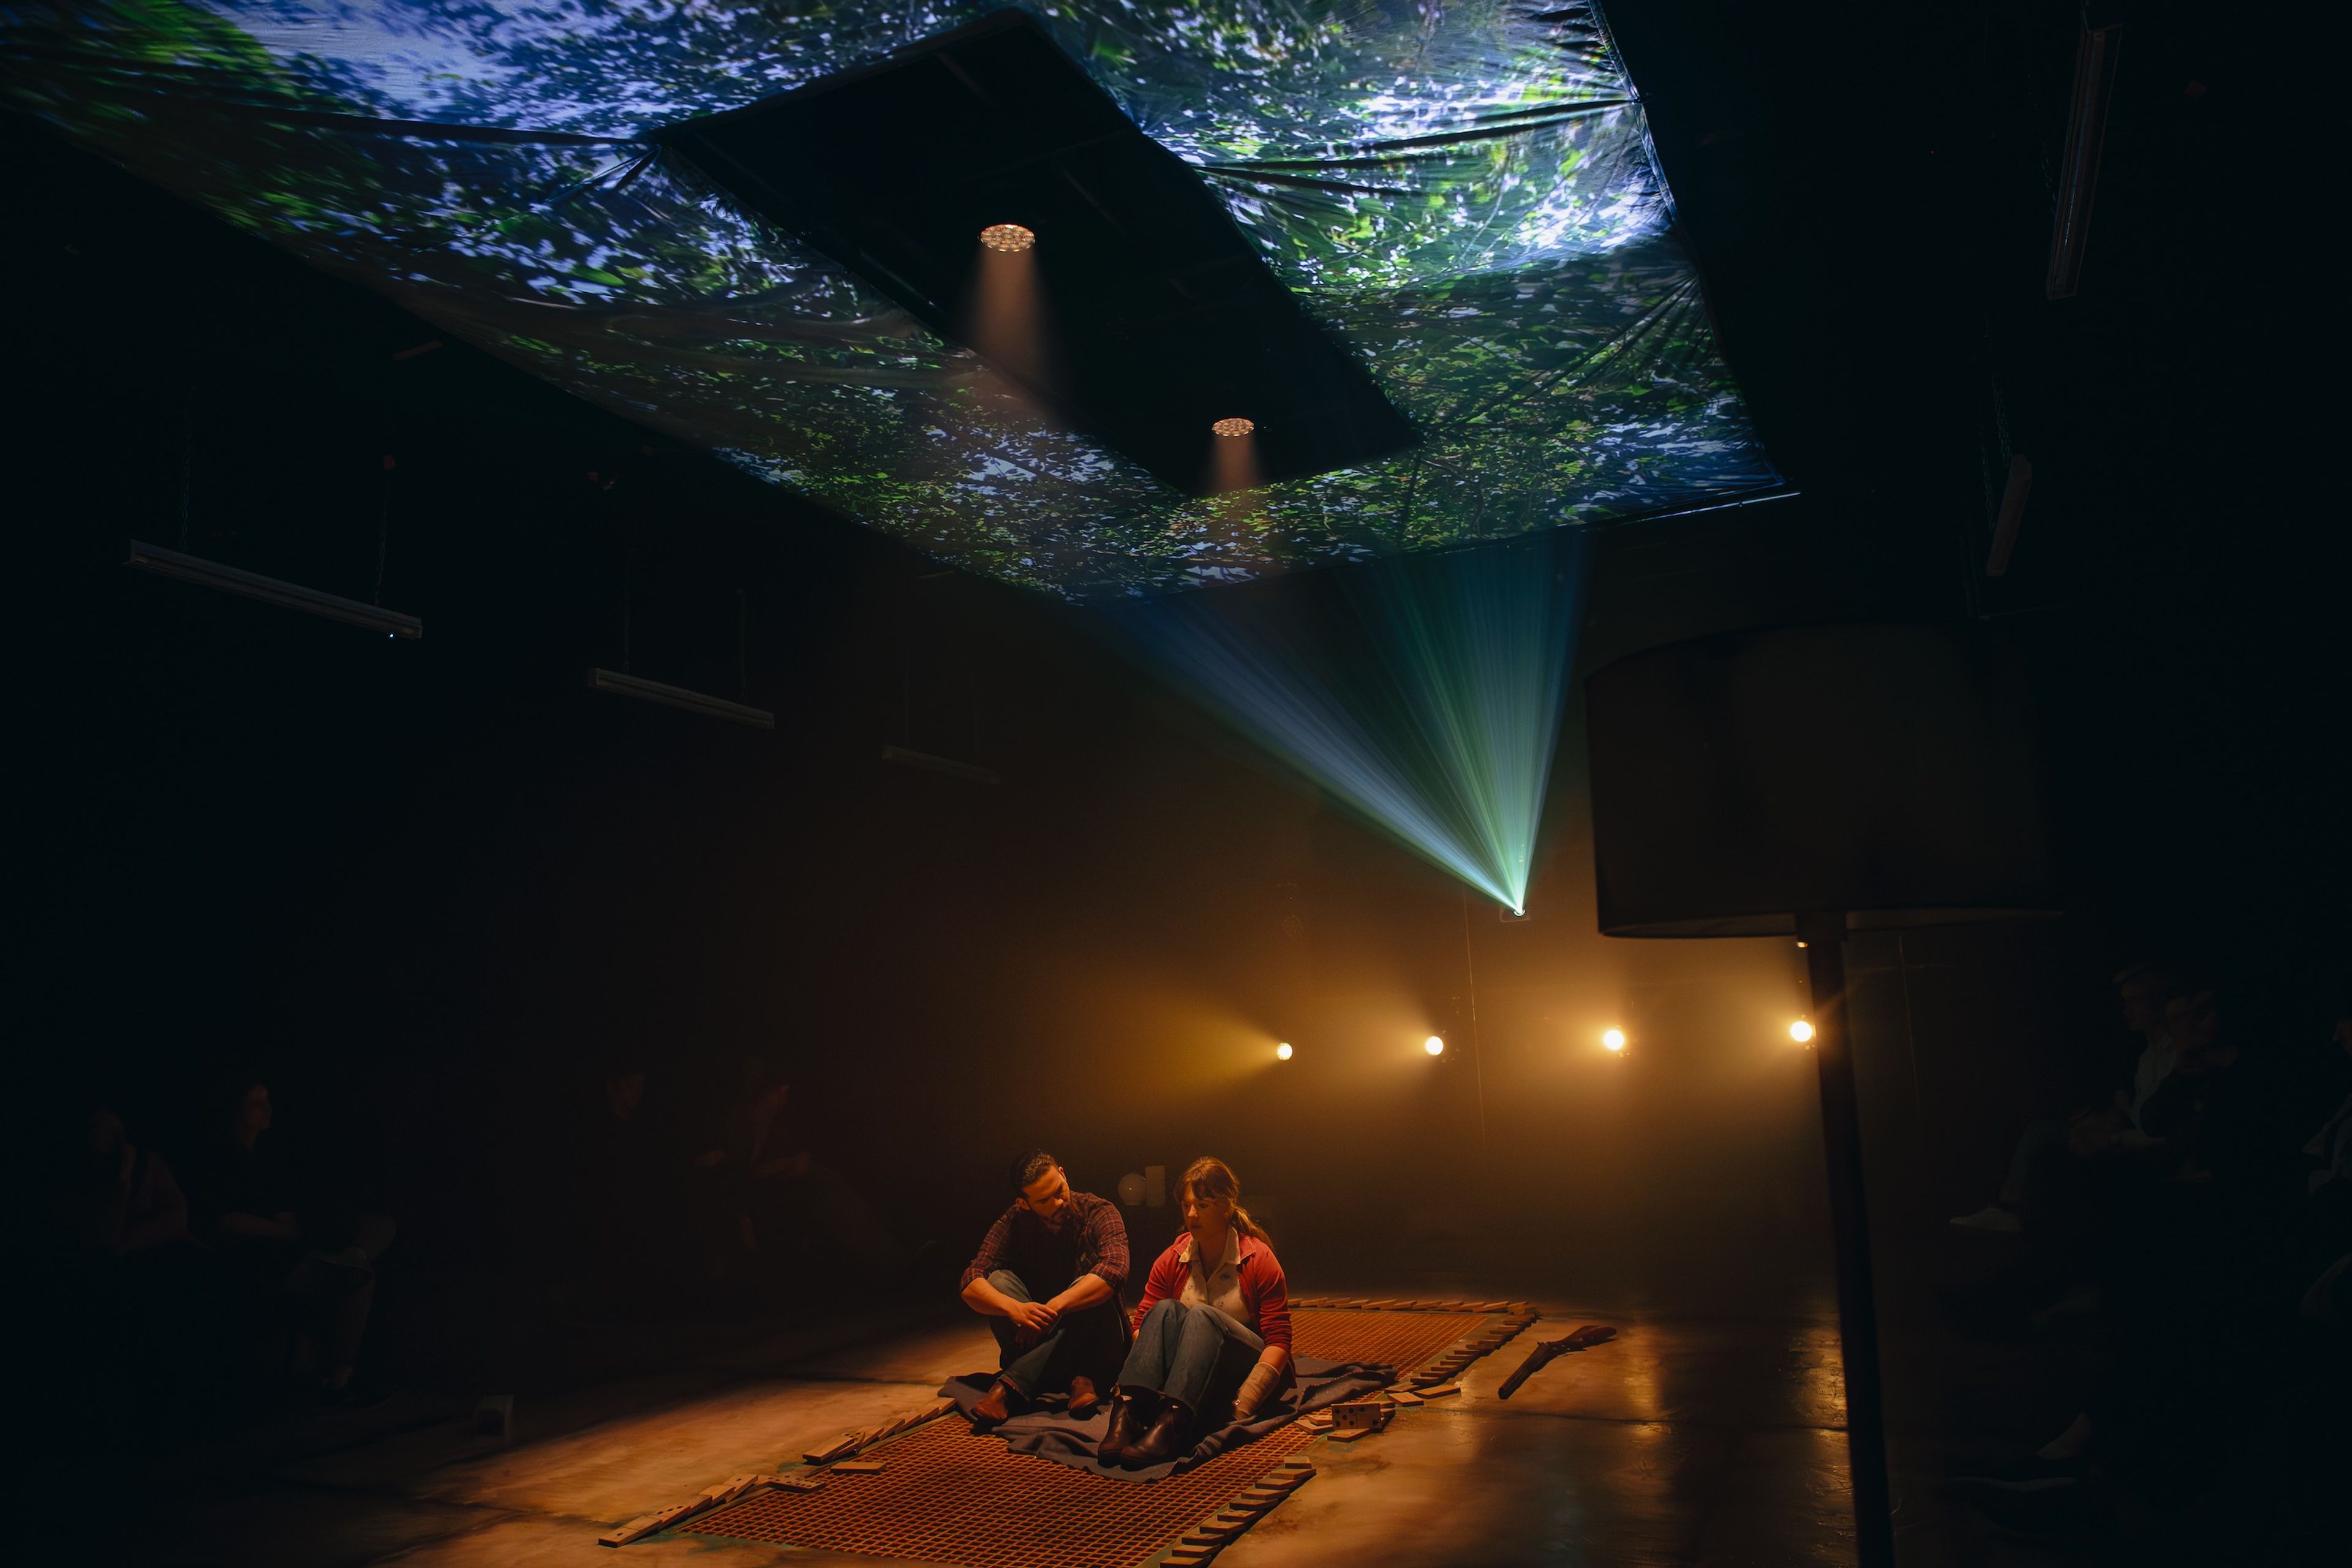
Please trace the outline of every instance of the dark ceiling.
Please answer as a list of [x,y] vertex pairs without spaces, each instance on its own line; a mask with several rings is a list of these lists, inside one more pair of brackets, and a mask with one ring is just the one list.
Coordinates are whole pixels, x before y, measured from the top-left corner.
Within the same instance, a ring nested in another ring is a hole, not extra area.
[[[2321,952],[2342,932],[2340,542],[2267,448],[2247,439],[2245,411],[2303,391],[2252,372],[2242,308],[2244,238],[2228,204],[2233,173],[2259,159],[2249,56],[2209,14],[2177,5],[2130,10],[2081,294],[2043,300],[2053,175],[2073,66],[2075,14],[2012,1],[1876,10],[1622,0],[1611,16],[1646,105],[1727,351],[1773,456],[1801,498],[1610,531],[1601,542],[1583,662],[1697,632],[1829,616],[1980,616],[2014,635],[2038,662],[2086,902],[2132,926],[2247,942],[2246,909],[2273,911],[2260,936]],[[191,548],[426,615],[430,646],[473,650],[476,680],[571,688],[584,661],[616,658],[625,595],[640,672],[791,707],[773,689],[841,668],[835,607],[920,591],[1044,646],[1066,637],[1059,610],[1017,593],[937,576],[924,560],[579,404],[459,344],[395,360],[434,334],[378,300],[314,274],[12,119],[6,142],[23,207],[44,219],[5,258],[18,381],[19,503],[67,571],[105,576],[129,535]],[[2003,448],[2031,454],[2037,478],[2009,574],[1983,572]],[[856,701],[914,709],[929,687],[873,671]]]

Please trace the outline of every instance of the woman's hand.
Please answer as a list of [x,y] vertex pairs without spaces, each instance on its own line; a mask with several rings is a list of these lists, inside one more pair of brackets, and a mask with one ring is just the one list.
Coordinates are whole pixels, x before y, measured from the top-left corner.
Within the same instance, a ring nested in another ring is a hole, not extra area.
[[1279,1384],[1289,1359],[1287,1352],[1277,1346],[1269,1346],[1244,1382],[1234,1401],[1234,1416],[1236,1421],[1249,1421],[1264,1405]]

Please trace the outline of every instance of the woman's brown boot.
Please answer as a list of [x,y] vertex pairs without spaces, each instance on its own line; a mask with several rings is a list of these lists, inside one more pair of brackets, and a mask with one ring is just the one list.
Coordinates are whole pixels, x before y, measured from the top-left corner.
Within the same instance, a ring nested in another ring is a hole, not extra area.
[[1147,1428],[1160,1395],[1154,1390],[1114,1386],[1108,1432],[1097,1448],[1097,1459],[1104,1465],[1124,1465],[1128,1450]]
[[1121,1462],[1126,1468],[1139,1469],[1179,1459],[1191,1451],[1194,1440],[1195,1415],[1190,1408],[1173,1398],[1164,1398],[1156,1418],[1143,1436],[1126,1449]]

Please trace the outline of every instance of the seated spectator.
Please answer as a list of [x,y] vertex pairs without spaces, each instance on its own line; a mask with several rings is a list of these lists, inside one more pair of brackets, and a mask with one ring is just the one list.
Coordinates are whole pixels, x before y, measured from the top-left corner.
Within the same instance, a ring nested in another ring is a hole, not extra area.
[[320,1392],[333,1404],[362,1404],[374,1398],[353,1381],[373,1299],[375,1261],[391,1244],[394,1228],[389,1216],[305,1202],[289,1173],[282,1168],[270,1135],[275,1112],[268,1084],[256,1080],[243,1084],[221,1136],[215,1141],[205,1189],[207,1238],[227,1258],[255,1299],[267,1310],[287,1313],[295,1332],[297,1360],[314,1340],[321,1346]]
[[101,1104],[91,1109],[85,1130],[86,1156],[79,1177],[60,1197],[60,1231],[68,1251],[76,1255],[116,1257],[189,1240],[187,1201],[162,1154],[132,1146],[119,1115]]
[[[2116,1488],[2130,1491],[2143,1506],[2181,1510],[2215,1487],[2229,1492],[2231,1458],[2188,1435],[2223,1432],[2252,1436],[2293,1416],[2312,1373],[2293,1359],[2295,1341],[2281,1331],[2298,1315],[2311,1321],[2310,1292],[2343,1255],[2297,1226],[2294,1151],[2315,1112],[2300,1110],[2315,1086],[2308,1061],[2291,1050],[2249,1052],[2249,1036],[2209,991],[2170,1002],[2164,1028],[2174,1048],[2168,1072],[2133,1106],[2138,1140],[2111,1139],[2115,1157],[2100,1161],[2100,1226],[2095,1244],[2105,1305],[2085,1363],[2091,1396],[2065,1430],[2028,1458],[1969,1479],[1986,1485],[1986,1511],[2012,1529],[2078,1531],[2104,1517]],[[2340,1162],[2352,1100],[2343,1100],[2320,1137],[2301,1144],[2311,1175],[2330,1153]],[[2352,1055],[2352,1019],[2336,1025],[2338,1048]],[[2335,1077],[2331,1098],[2342,1099],[2345,1077]]]
[[673,1137],[646,1068],[635,1057],[624,1057],[597,1077],[593,1134],[586,1142],[587,1159],[582,1187],[585,1199],[585,1254],[594,1260],[591,1289],[601,1307],[625,1316],[654,1308],[664,1279],[660,1261],[679,1247],[681,1188],[688,1163],[682,1148]]
[[224,1372],[217,1261],[190,1237],[187,1201],[163,1156],[131,1141],[121,1119],[107,1105],[96,1104],[72,1126],[54,1200],[54,1237],[66,1260],[56,1303],[62,1313],[49,1345],[60,1353],[52,1370],[73,1369],[74,1401],[104,1418],[81,1436],[90,1452],[160,1440],[201,1416],[220,1389]]
[[788,1114],[793,1087],[765,1058],[747,1053],[740,1061],[740,1090],[720,1119],[718,1139],[693,1163],[719,1176],[736,1241],[771,1274],[794,1252],[824,1251],[847,1258],[869,1279],[894,1279],[907,1272],[915,1256],[898,1243],[846,1176],[816,1162]]
[[[2308,1280],[2297,1302],[2297,1315],[2305,1323],[2327,1325],[2340,1331],[2352,1324],[2352,1092],[2345,1093],[2318,1130],[2301,1145],[2306,1202],[2301,1274]],[[2352,1064],[2352,1004],[2340,1005],[2331,1040],[2339,1054],[2336,1076],[2341,1084],[2347,1064]]]
[[2141,1037],[2144,1043],[2134,1063],[2129,1087],[2116,1089],[2105,1102],[2076,1107],[2069,1115],[2030,1121],[2018,1139],[2000,1190],[1993,1205],[1949,1221],[1957,1228],[2013,1234],[2023,1227],[2022,1213],[2032,1194],[2037,1168],[2069,1152],[2084,1158],[2113,1146],[2119,1140],[2145,1144],[2138,1124],[2142,1106],[2171,1070],[2176,1049],[2166,1029],[2166,1009],[2178,989],[2172,975],[2154,965],[2144,963],[2127,967],[2115,976],[2126,1027]]

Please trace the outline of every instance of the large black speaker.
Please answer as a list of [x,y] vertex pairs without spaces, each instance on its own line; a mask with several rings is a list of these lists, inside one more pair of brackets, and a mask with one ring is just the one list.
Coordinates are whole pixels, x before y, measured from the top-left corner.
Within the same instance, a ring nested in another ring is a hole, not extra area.
[[2030,709],[2014,659],[1958,626],[1871,624],[1772,628],[1675,644],[1622,658],[1590,677],[1587,690],[1600,928],[1611,935],[1663,937],[1792,933],[1801,911],[1843,911],[1851,927],[1999,918],[2054,908],[2033,757]]
[[1647,937],[1801,935],[1806,951],[1837,1267],[1849,1448],[1860,1568],[1895,1568],[1856,1091],[1843,999],[1845,933],[1862,925],[1936,923],[2052,912],[2053,904],[2024,683],[2014,662],[1966,626],[1842,625],[1764,629],[1671,645],[1621,659],[1591,676],[1587,689],[1599,921],[1605,934]]

